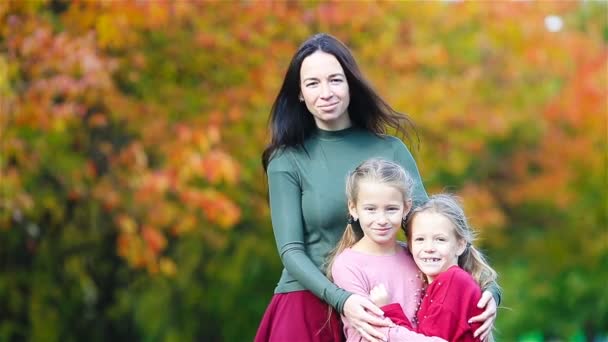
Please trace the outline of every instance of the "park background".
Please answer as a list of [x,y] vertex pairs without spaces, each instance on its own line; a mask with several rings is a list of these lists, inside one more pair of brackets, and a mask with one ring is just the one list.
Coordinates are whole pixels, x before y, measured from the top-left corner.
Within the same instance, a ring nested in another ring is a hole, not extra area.
[[504,292],[496,326],[498,341],[606,341],[608,333],[607,115],[608,7],[606,1],[261,1],[126,1],[9,0],[0,2],[0,341],[250,341],[279,277],[281,266],[273,238],[260,155],[268,139],[267,116],[292,54],[309,35],[322,31],[335,35],[351,47],[365,75],[394,108],[411,116],[419,136],[408,142],[429,193],[445,190],[459,193],[480,236],[478,243],[499,273]]

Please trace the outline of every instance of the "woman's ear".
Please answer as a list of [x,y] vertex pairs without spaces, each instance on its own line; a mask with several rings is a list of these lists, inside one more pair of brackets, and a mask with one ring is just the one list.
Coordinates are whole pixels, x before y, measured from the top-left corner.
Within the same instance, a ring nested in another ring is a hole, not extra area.
[[303,103],[304,99],[301,93],[298,95],[298,98],[301,103],[302,101]]
[[355,221],[358,220],[358,214],[356,210],[356,206],[354,202],[350,200],[348,202],[348,207],[349,213],[353,218]]

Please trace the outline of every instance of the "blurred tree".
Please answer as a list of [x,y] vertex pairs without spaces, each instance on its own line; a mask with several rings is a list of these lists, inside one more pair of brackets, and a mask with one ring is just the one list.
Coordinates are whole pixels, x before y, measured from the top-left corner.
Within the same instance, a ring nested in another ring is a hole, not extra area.
[[608,301],[604,289],[604,266],[608,260],[606,189],[606,4],[597,2],[488,3],[472,2],[330,2],[86,1],[0,1],[0,294],[0,340],[251,340],[281,269],[269,223],[264,176],[258,159],[266,139],[267,114],[291,55],[303,39],[319,30],[333,33],[352,47],[365,73],[397,109],[412,114],[422,143],[410,142],[430,193],[444,188],[461,194],[506,290],[498,322],[498,338],[513,341],[524,331],[540,331],[547,336],[568,336],[583,328],[589,338],[608,326]]

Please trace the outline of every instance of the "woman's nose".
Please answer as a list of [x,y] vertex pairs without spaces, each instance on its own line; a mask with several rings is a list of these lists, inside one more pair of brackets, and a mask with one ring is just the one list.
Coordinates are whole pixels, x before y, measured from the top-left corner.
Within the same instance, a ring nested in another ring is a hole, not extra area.
[[325,99],[328,98],[330,98],[333,94],[333,93],[329,84],[323,84],[321,86],[321,92],[320,96]]

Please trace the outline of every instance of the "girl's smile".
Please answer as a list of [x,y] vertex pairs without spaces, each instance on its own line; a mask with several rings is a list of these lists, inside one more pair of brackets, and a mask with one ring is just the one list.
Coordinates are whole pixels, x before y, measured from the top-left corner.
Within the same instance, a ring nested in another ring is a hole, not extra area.
[[402,193],[393,186],[371,181],[361,181],[357,195],[358,203],[349,203],[349,210],[354,219],[358,219],[364,236],[353,248],[362,248],[369,252],[381,254],[390,254],[394,253],[396,244],[396,236],[401,228],[401,223],[403,218],[409,209],[409,202],[405,202]]
[[422,272],[426,274],[429,284],[441,273],[453,266],[458,265],[458,256],[463,253],[466,244],[464,240],[457,238],[454,227],[449,219],[439,213],[432,211],[425,211],[416,214],[412,219],[411,228],[411,251],[415,261]]

